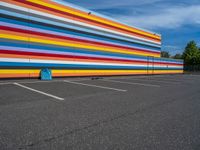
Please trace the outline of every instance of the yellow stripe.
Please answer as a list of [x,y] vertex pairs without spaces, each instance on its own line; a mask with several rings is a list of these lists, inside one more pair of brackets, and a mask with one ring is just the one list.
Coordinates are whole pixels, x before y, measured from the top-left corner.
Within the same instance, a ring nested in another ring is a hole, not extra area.
[[34,73],[40,73],[40,72],[39,68],[38,70],[28,69],[0,69],[0,74],[21,74]]
[[[52,72],[53,74],[60,73],[61,73],[65,74],[70,73],[68,74],[73,73],[77,74],[82,73],[145,73],[146,75],[147,71],[148,70],[59,70],[53,69]],[[27,73],[34,74],[39,74],[41,70],[39,69],[0,69],[0,74],[23,74]],[[158,73],[183,73],[183,70],[155,70],[151,72]],[[149,71],[151,71],[150,69]]]
[[67,42],[54,41],[50,40],[41,39],[29,37],[20,36],[11,34],[0,34],[0,38],[2,38],[16,40],[31,42],[41,43],[55,45],[71,47],[76,48],[89,49],[93,50],[104,51],[118,53],[128,54],[137,55],[147,56],[160,57],[160,55],[158,54],[152,54],[140,52],[133,52],[121,50],[119,50],[111,48],[106,48],[106,50],[101,48],[101,47],[90,46],[88,45]]
[[[131,73],[137,73],[135,72],[140,73],[147,73],[147,72],[147,70],[73,70],[78,73],[91,73],[89,72],[96,73],[100,73],[98,72],[105,73],[124,73],[122,72]],[[171,72],[175,73],[184,72],[181,70],[152,70],[154,71],[150,70],[148,70],[148,72],[152,71],[152,73],[153,72],[156,73],[160,72],[165,73]],[[71,70],[52,70],[53,73],[67,73]]]
[[75,15],[86,18],[97,21],[102,22],[109,25],[115,26],[121,28],[137,33],[145,35],[151,37],[158,39],[160,39],[160,36],[151,34],[152,33],[149,33],[139,30],[133,28],[120,25],[116,24],[117,23],[112,23],[112,22],[101,19],[98,19],[93,16],[87,15],[80,13],[78,13],[78,12],[67,9],[67,8],[68,7],[64,8],[50,4],[43,2],[45,1],[33,0],[26,0],[29,1],[33,3],[39,4],[47,7],[59,10],[65,12]]

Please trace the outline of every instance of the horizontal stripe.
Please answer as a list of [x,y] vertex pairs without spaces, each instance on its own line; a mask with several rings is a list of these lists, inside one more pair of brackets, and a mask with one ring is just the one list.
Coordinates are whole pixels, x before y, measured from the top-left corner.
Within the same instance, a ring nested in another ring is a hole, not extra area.
[[[43,53],[33,52],[22,52],[12,50],[12,51],[7,50],[3,49],[0,49],[0,53],[1,55],[0,57],[4,57],[6,56],[2,54],[12,54],[18,55],[19,58],[37,58],[37,56],[41,59],[51,59],[51,58],[56,60],[57,59],[68,60],[70,59],[76,61],[81,60],[88,61],[108,62],[113,62],[125,64],[125,63],[129,64],[133,63],[142,64],[149,64],[158,65],[156,64],[163,65],[179,66],[183,66],[182,64],[172,63],[157,62],[153,61],[154,62],[149,62],[147,58],[146,61],[140,60],[127,60],[123,59],[105,58],[94,57],[82,56],[72,55],[54,54]],[[10,55],[6,55],[8,56]]]
[[90,42],[90,41],[98,44],[98,43],[115,45],[116,46],[122,46],[131,48],[142,49],[148,49],[149,51],[153,51],[161,53],[160,52],[160,48],[156,47],[149,46],[141,45],[133,43],[131,44],[126,42],[126,43],[119,41],[117,41],[117,42],[110,39],[102,40],[101,38],[97,38],[93,36],[92,38],[87,35],[83,37],[76,35],[78,34],[69,33],[71,34],[67,33],[66,34],[66,30],[58,31],[60,30],[55,30],[55,28],[50,28],[50,29],[46,27],[42,28],[41,27],[43,26],[39,26],[40,28],[36,27],[38,26],[33,26],[29,24],[25,25],[21,25],[8,23],[0,21],[0,24],[4,27],[8,27],[20,29],[25,29],[31,31],[35,31],[41,33],[47,33],[53,35],[61,35],[63,37],[68,37],[72,38],[79,39],[86,42]]
[[2,30],[5,30],[17,32],[23,33],[30,34],[33,36],[33,35],[37,35],[42,36],[49,37],[57,39],[61,39],[64,40],[77,42],[90,44],[98,46],[102,46],[114,48],[117,48],[129,50],[133,50],[133,51],[135,50],[143,52],[149,52],[157,54],[160,54],[160,52],[153,52],[155,51],[141,49],[128,47],[124,46],[119,46],[111,44],[107,44],[98,42],[95,42],[87,40],[79,39],[71,37],[64,36],[51,34],[47,33],[43,33],[34,31],[27,30],[14,28],[6,26],[0,26],[1,31]]
[[[69,23],[75,25],[76,25],[87,28],[93,29],[99,31],[101,31],[114,34],[123,36],[131,38],[140,40],[142,41],[146,41],[159,44],[161,42],[155,41],[153,41],[148,39],[140,38],[141,37],[131,35],[116,31],[100,27],[99,27],[92,25],[77,21],[73,20],[58,16],[43,12],[31,9],[29,9],[28,13],[36,14],[39,15],[44,16],[49,18],[53,18],[57,20],[64,21],[65,23]],[[4,6],[15,9],[22,11],[27,12],[27,8],[22,7],[6,3],[2,2],[3,5],[4,3]]]
[[[103,73],[101,74],[106,73],[147,73],[147,71],[145,70],[66,70],[52,69],[52,73],[54,74],[59,73],[67,74],[68,73],[78,73],[76,74],[83,73]],[[41,70],[39,69],[20,69],[22,70],[18,69],[0,69],[0,74],[5,74],[7,73],[11,74],[26,73],[28,74],[37,73],[39,74]],[[168,73],[166,72],[182,72],[179,70],[155,70],[156,74],[158,72]]]
[[[135,39],[122,36],[103,32],[101,32],[89,29],[88,28],[78,27],[72,24],[71,25],[69,24],[63,23],[60,21],[59,23],[58,20],[54,20],[53,22],[51,18],[51,20],[47,20],[47,18],[37,18],[32,16],[24,15],[18,13],[14,13],[9,11],[1,10],[2,14],[3,12],[2,17],[11,19],[15,22],[21,20],[19,21],[27,22],[27,24],[29,24],[29,20],[32,20],[32,24],[42,25],[46,27],[51,27],[55,28],[64,29],[66,33],[66,31],[68,31],[72,33],[73,32],[77,32],[72,34],[75,35],[73,34],[77,35],[76,34],[80,35],[84,34],[84,36],[86,35],[90,35],[107,38],[129,42],[136,43],[144,44],[146,45],[160,47],[160,43],[156,44],[157,43],[153,43],[146,41],[140,41]],[[16,17],[17,16],[19,17]]]
[[150,31],[149,30],[137,27],[133,27],[133,26],[124,22],[119,22],[119,20],[117,20],[112,17],[112,18],[108,16],[106,16],[102,14],[100,14],[91,10],[89,10],[79,6],[73,4],[62,0],[51,0],[57,3],[65,6],[66,7],[75,11],[81,12],[82,13],[88,15],[88,12],[91,12],[92,14],[91,18],[92,17],[100,17],[102,19],[107,19],[109,21],[113,21],[111,22],[117,23],[124,26],[138,30],[149,33],[154,35],[156,34],[157,36],[161,36],[160,34]]
[[[102,76],[109,75],[126,75],[143,74],[147,74],[149,73],[145,70],[124,70],[126,71],[118,70],[52,70],[52,74],[55,78],[55,76],[59,77],[70,76],[90,76],[99,75],[97,76],[104,75]],[[40,75],[40,71],[42,70],[37,70],[29,69],[25,70],[15,69],[0,69],[0,78],[4,78],[23,77],[39,77]],[[183,71],[181,70],[155,70],[151,73],[154,74],[172,74],[183,73]]]
[[[57,54],[76,55],[96,57],[105,58],[112,58],[130,60],[142,60],[151,59],[148,57],[141,56],[122,54],[118,53],[114,53],[98,51],[93,51],[81,49],[72,49],[64,47],[49,45],[38,44],[30,43],[27,45],[27,43],[18,41],[8,40],[0,39],[1,48],[3,49],[16,50],[20,51],[37,52],[46,53]],[[156,58],[150,58],[152,59],[156,62],[161,62],[172,63],[183,64],[183,61],[181,60],[172,59]],[[12,46],[12,47],[10,46],[11,44]]]
[[[138,29],[137,29],[134,27],[127,26],[118,22],[119,21],[115,22],[117,21],[113,21],[110,19],[106,19],[104,16],[103,18],[100,16],[94,15],[96,14],[88,15],[88,11],[89,11],[91,10],[86,10],[86,12],[79,12],[81,11],[79,6],[79,10],[72,8],[72,7],[70,8],[68,4],[68,6],[64,5],[64,7],[65,8],[67,8],[67,10],[72,9],[73,9],[73,13],[72,11],[73,14],[78,11],[79,16],[80,14],[84,14],[85,15],[81,17],[93,19],[95,18],[98,19],[96,18],[100,19],[97,21],[101,22],[105,22],[104,21],[108,22],[108,24],[112,24],[112,25],[114,24],[119,27],[126,28],[124,29],[129,29],[131,31],[138,32],[138,33],[147,35],[147,34],[153,37],[161,38],[160,37],[159,35],[155,35],[154,33],[150,33],[150,32]],[[59,3],[54,3],[51,1],[48,3],[53,3],[53,5],[58,5],[58,4]],[[63,6],[63,5],[59,5],[61,7],[63,7]]]
[[[109,48],[103,49],[101,47],[97,47],[83,44],[78,44],[74,42],[59,41],[54,41],[54,39],[52,38],[43,39],[41,38],[33,38],[33,36],[29,37],[20,35],[15,35],[14,33],[6,31],[2,31],[2,35],[1,33],[0,38],[10,39],[14,40],[18,40],[22,41],[38,43],[49,44],[62,46],[79,48],[95,50],[104,51],[112,52],[117,53],[121,53],[137,55],[152,56],[157,57],[161,56],[159,54],[155,54],[138,52],[134,52],[126,50],[122,50]],[[18,34],[20,34],[19,32]]]
[[24,1],[18,0],[2,0],[1,4],[0,39],[0,78],[25,77],[40,77],[40,69],[47,68],[51,69],[54,77],[65,76],[84,76],[119,75],[148,74],[168,74],[183,73],[183,60],[166,59],[160,57],[161,45],[161,36],[157,34],[126,25],[117,21],[102,16],[96,13],[88,14],[88,10],[82,9],[64,2],[59,2],[56,0],[48,0],[42,1],[28,0]]
[[26,67],[35,67],[40,68],[44,67],[55,68],[72,68],[91,69],[125,69],[123,70],[130,69],[140,69],[138,70],[147,69],[163,70],[165,69],[174,70],[178,69],[177,70],[183,69],[183,67],[176,66],[165,66],[165,67],[157,65],[158,66],[153,65],[155,66],[149,65],[150,66],[144,65],[128,65],[123,64],[117,65],[118,64],[98,63],[94,63],[70,61],[66,61],[64,62],[56,60],[51,60],[45,61],[45,60],[27,59],[20,59],[14,58],[16,59],[9,60],[9,58],[0,58],[0,66],[7,67],[11,66],[14,67],[21,67],[19,66]]
[[[181,60],[172,59],[158,58],[154,58],[141,56],[129,55],[113,53],[97,52],[85,50],[81,49],[82,50],[72,49],[68,49],[60,47],[55,46],[51,47],[48,46],[31,44],[27,45],[26,43],[17,43],[13,41],[8,42],[8,41],[0,39],[0,42],[2,46],[0,46],[1,49],[15,50],[25,52],[23,51],[33,52],[37,52],[55,54],[73,55],[78,56],[87,56],[105,58],[112,58],[128,60],[137,60],[144,61],[153,59],[154,62],[174,63],[179,64],[183,64],[183,61]],[[14,47],[9,46],[7,45],[11,45]],[[4,45],[6,46],[3,46]]]
[[[27,1],[24,1],[26,2],[22,2],[29,5],[34,6],[38,8],[38,7],[43,9],[43,11],[49,10],[53,12],[58,12],[56,13],[62,14],[66,16],[71,16],[71,17],[80,19],[84,21],[90,22],[90,24],[95,23],[97,23],[95,24],[101,26],[106,27],[110,27],[113,31],[113,29],[117,30],[117,29],[121,31],[122,33],[122,31],[126,31],[126,32],[131,34],[132,33],[139,35],[145,35],[147,37],[154,39],[160,39],[160,37],[158,36],[154,36],[156,35],[150,34],[148,32],[148,34],[143,31],[142,32],[143,34],[137,32],[137,30],[133,30],[133,32],[132,32],[129,30],[121,28],[123,26],[117,26],[117,27],[112,25],[109,23],[105,24],[105,23],[93,20],[87,18],[91,16],[86,15],[83,17],[79,15],[75,15],[74,12],[70,13],[67,11],[61,11],[61,7],[58,7],[56,10],[55,8],[57,4],[58,3],[54,3],[54,5],[50,5],[51,1],[48,2],[48,4],[44,2],[39,1],[41,2],[32,1],[31,3]],[[64,10],[67,10],[65,6]],[[42,4],[43,2],[43,6]]]

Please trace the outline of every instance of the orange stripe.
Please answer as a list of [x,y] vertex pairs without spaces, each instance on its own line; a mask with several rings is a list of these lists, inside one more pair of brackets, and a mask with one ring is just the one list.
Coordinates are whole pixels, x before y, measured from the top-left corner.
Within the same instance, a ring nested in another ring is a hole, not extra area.
[[116,61],[112,60],[108,61],[107,59],[107,61],[103,60],[95,60],[87,59],[71,58],[66,58],[68,57],[64,58],[56,57],[40,56],[23,55],[12,54],[0,54],[0,58],[15,58],[30,59],[35,59],[50,60],[55,60],[70,61],[79,62],[81,61],[86,62],[90,62],[105,63],[113,63],[128,64],[139,64],[137,65],[141,64],[139,65],[143,64],[145,65],[148,63],[146,62],[140,62],[142,63],[136,62],[132,62]]
[[[17,58],[28,59],[32,59],[49,60],[57,60],[68,61],[81,62],[79,61],[83,62],[87,62],[102,63],[118,63],[123,64],[140,65],[147,65],[147,64],[148,63],[148,65],[156,65],[166,66],[166,64],[155,63],[155,62],[153,63],[143,62],[127,62],[123,61],[109,60],[97,60],[87,59],[75,58],[71,58],[65,57],[67,58],[56,57],[40,56],[25,55],[15,54],[0,54],[0,58]],[[178,65],[172,64],[168,64],[168,66],[176,66]]]
[[[110,75],[108,76],[119,75],[142,75],[147,74],[147,72],[145,73],[138,72],[126,73],[128,72],[120,73],[108,73],[104,72],[92,73],[93,72],[85,73],[79,73],[75,71],[73,72],[75,73],[53,73],[53,76],[56,77],[61,77],[78,76],[94,76],[96,75],[101,76]],[[16,73],[18,74],[14,73],[10,73],[4,74],[6,73],[1,74],[0,72],[0,78],[13,78],[17,77],[15,78],[24,77],[28,78],[31,77],[39,77],[40,75],[40,73]],[[176,72],[170,72],[170,69],[169,72],[155,72],[152,74],[182,74],[183,72],[183,71],[178,73]],[[149,74],[151,74],[150,72]]]
[[110,25],[109,23],[115,24],[119,26],[121,26],[122,29],[126,28],[124,29],[127,29],[128,27],[129,31],[134,32],[131,30],[137,30],[144,33],[149,34],[152,36],[153,36],[157,39],[160,39],[161,37],[157,35],[155,35],[152,33],[145,31],[143,31],[143,30],[128,26],[124,24],[120,23],[110,20],[109,20],[105,18],[94,15],[93,14],[89,15],[88,16],[88,12],[86,12],[73,8],[69,6],[64,5],[51,1],[47,0],[43,0],[47,3],[50,4],[52,4],[61,8],[67,9],[73,11],[84,15],[86,17],[84,18],[90,19],[94,21],[97,21],[94,19],[96,19],[100,20],[104,22],[106,21],[108,25]]
[[14,73],[16,74],[12,73],[14,74],[10,73],[11,74],[7,73],[9,74],[1,74],[0,72],[0,78],[15,78],[24,77],[29,78],[29,73],[25,74],[18,74]]
[[32,6],[25,4],[24,5],[21,1],[20,3],[18,2],[7,0],[9,1],[4,0],[3,1],[11,3],[19,6],[19,5],[24,7],[40,11],[44,12],[58,16],[63,17],[65,18],[74,20],[86,23],[91,24],[95,26],[98,26],[104,28],[113,30],[118,31],[118,32],[127,34],[132,35],[134,36],[143,38],[158,42],[162,41],[160,40],[162,39],[156,39],[149,37],[148,37],[141,35],[136,34],[127,32],[128,31],[123,31],[118,29],[114,29],[110,27],[106,26],[100,25],[96,23],[91,22],[84,20],[72,17],[65,15],[60,14],[52,11],[47,10]]
[[[53,38],[44,36],[34,35],[33,34],[31,35],[27,33],[25,33],[10,31],[1,30],[0,29],[1,33],[8,34],[12,34],[21,36],[26,37],[27,37],[27,42],[29,38],[33,38],[44,39],[44,38],[48,40],[51,40],[52,42],[54,41],[58,41],[67,43],[68,41],[68,43],[77,44],[90,46],[99,47],[99,45],[86,43],[82,42],[78,42],[69,40],[65,40],[57,38]],[[136,55],[148,54],[157,57],[155,56],[159,57],[160,55],[159,53],[157,54],[150,52],[145,52],[138,50],[129,50],[122,48],[117,48],[109,46],[101,46],[103,51],[104,48],[106,51],[107,47],[108,49],[112,48],[111,49],[121,50],[125,52],[140,53]],[[50,42],[49,44],[51,44]]]
[[[0,54],[0,57],[5,58],[5,57],[10,58],[20,58],[25,59],[23,58],[30,59],[35,59],[50,60],[56,60],[71,61],[77,62],[81,61],[88,62],[92,62],[107,63],[116,63],[129,64],[133,64],[133,63],[120,61],[108,61],[96,60],[86,59],[70,58],[66,58],[68,57],[64,58],[56,57],[40,56],[23,55],[9,54]],[[135,64],[142,64],[140,63],[134,63]],[[144,64],[146,64],[145,62]]]

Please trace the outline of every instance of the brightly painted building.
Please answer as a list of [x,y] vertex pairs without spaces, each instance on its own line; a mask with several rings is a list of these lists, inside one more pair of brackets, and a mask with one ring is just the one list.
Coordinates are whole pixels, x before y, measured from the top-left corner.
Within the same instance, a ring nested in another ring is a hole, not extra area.
[[167,59],[160,58],[161,42],[161,36],[152,32],[133,27],[112,19],[90,11],[58,0],[0,0],[0,11],[1,15],[0,26],[0,78],[25,77],[39,77],[42,68],[48,68],[52,70],[53,76],[76,76],[109,75],[122,75],[145,74],[162,74],[183,73],[183,61],[179,60]]

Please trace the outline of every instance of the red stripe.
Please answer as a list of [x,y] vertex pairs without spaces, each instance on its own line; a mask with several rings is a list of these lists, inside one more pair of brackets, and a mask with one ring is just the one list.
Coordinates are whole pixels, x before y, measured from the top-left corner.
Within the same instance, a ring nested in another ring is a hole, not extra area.
[[33,34],[41,36],[45,36],[55,38],[68,40],[87,43],[93,44],[97,44],[99,45],[112,47],[121,48],[134,51],[145,52],[155,54],[160,54],[160,52],[156,52],[148,50],[140,49],[136,48],[132,48],[124,46],[119,46],[111,44],[107,44],[99,42],[92,41],[88,40],[80,39],[64,36],[51,34],[47,33],[42,33],[40,32],[27,30],[16,28],[5,26],[0,26],[0,29],[5,30],[17,32],[20,32],[28,34]]
[[[26,52],[20,51],[14,50],[16,51],[10,50],[0,49],[0,53],[5,54],[13,54],[22,55],[39,56],[54,57],[65,58],[82,59],[100,60],[109,61],[121,61],[126,62],[139,63],[143,63],[147,64],[147,61],[137,60],[130,60],[122,59],[106,58],[95,57],[87,56],[78,56],[74,55],[58,54],[43,53],[37,52]],[[179,66],[183,66],[182,64],[170,63],[154,62],[154,64],[171,65]]]
[[[51,11],[59,13],[65,15],[72,16],[70,17],[75,17],[79,19],[87,21],[96,23],[101,25],[106,26],[117,29],[122,31],[126,31],[126,32],[130,33],[144,37],[146,37],[150,39],[156,40],[157,41],[161,41],[155,38],[151,37],[138,33],[132,32],[128,30],[119,28],[120,27],[117,27],[110,25],[97,21],[92,20],[78,16],[71,14],[70,14],[66,12],[61,11],[53,8],[51,8],[37,4],[31,2],[25,1],[22,2],[25,4],[26,4],[37,7]],[[13,0],[16,1],[23,3],[21,2],[23,1],[17,0]]]

